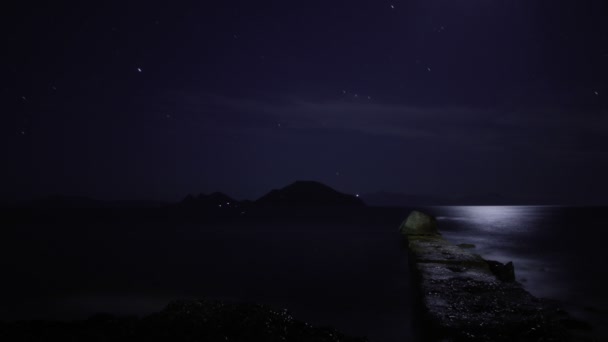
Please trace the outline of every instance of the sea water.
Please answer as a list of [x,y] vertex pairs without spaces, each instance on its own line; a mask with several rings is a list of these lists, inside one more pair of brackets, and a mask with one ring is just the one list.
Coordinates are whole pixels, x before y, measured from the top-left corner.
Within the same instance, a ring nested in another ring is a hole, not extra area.
[[83,222],[66,226],[58,224],[32,224],[4,227],[0,241],[0,264],[3,268],[0,319],[82,319],[99,312],[127,315],[144,315],[161,310],[170,300],[206,298],[265,304],[279,310],[286,308],[295,318],[317,326],[328,325],[352,336],[367,336],[370,341],[399,341],[412,340],[412,293],[406,251],[402,245],[398,231],[399,221],[377,224],[328,223],[322,220],[299,224],[296,219],[271,222],[252,222],[209,224],[157,223],[145,222],[115,223]]

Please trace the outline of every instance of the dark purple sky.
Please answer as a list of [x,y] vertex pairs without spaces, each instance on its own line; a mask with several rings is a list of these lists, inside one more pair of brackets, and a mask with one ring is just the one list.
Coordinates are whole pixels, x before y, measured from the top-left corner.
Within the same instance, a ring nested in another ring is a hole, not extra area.
[[223,191],[238,198],[256,198],[272,188],[281,187],[297,179],[319,180],[341,191],[356,193],[387,191],[444,197],[491,193],[561,202],[608,202],[608,3],[602,0],[572,1],[487,0],[233,1],[187,3],[172,1],[123,2],[29,3],[2,12],[1,150],[0,197],[4,199],[29,198],[53,194],[82,195],[105,199],[151,199],[176,200],[191,192]]

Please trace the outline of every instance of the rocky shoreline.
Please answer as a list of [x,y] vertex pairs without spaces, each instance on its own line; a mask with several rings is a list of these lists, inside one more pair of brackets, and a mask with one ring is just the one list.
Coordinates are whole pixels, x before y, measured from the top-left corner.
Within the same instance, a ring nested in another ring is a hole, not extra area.
[[444,239],[437,229],[437,222],[433,217],[418,211],[413,211],[399,228],[408,246],[411,271],[417,286],[421,316],[418,318],[424,341],[594,341],[576,329],[588,329],[585,323],[574,320],[564,311],[550,302],[533,296],[515,281],[513,263],[503,264],[495,261],[485,260],[480,256],[471,252],[471,246],[456,246]]

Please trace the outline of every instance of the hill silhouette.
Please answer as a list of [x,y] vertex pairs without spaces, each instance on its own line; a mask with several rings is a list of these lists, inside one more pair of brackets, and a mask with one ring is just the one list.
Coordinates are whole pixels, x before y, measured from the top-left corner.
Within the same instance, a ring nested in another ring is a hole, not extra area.
[[54,195],[20,203],[20,205],[26,207],[54,209],[59,209],[64,208],[68,209],[85,208],[102,208],[108,206],[108,203],[98,200],[82,196],[71,196]]
[[21,208],[54,209],[93,209],[116,208],[156,208],[166,205],[167,203],[159,201],[145,200],[102,200],[81,196],[52,195],[35,199],[16,202],[14,203],[6,203],[6,206]]
[[311,181],[297,181],[281,189],[274,189],[254,202],[256,205],[285,207],[296,206],[365,206],[365,203],[355,196],[342,193],[335,190],[330,187],[319,182]]
[[188,212],[195,212],[202,211],[208,213],[221,212],[225,214],[235,212],[239,214],[246,209],[264,208],[315,207],[362,207],[367,205],[357,196],[342,193],[324,184],[314,181],[297,181],[280,189],[275,189],[254,201],[247,200],[239,201],[221,192],[214,192],[210,194],[187,195],[183,200],[173,204],[150,201],[108,201],[98,200],[86,197],[70,196],[51,196],[39,199],[19,202],[6,207],[14,207],[34,209],[97,209],[101,210],[119,208],[157,208],[170,210],[175,209],[184,209]]
[[202,193],[196,196],[189,195],[181,201],[180,205],[188,207],[207,208],[217,208],[232,207],[238,204],[238,201],[223,193],[219,192],[215,192],[208,195]]
[[547,204],[552,202],[543,199],[525,198],[519,198],[496,193],[491,193],[475,194],[463,196],[441,197],[418,195],[412,195],[394,192],[388,192],[382,191],[379,192],[364,194],[361,197],[368,205],[386,207],[395,206],[423,206],[450,205],[454,206],[465,205],[512,205],[517,204],[522,205]]
[[364,194],[361,197],[368,205],[384,207],[397,206],[414,206],[439,205],[449,203],[449,200],[429,196],[415,195],[411,195],[394,192],[388,192],[382,191],[379,192]]

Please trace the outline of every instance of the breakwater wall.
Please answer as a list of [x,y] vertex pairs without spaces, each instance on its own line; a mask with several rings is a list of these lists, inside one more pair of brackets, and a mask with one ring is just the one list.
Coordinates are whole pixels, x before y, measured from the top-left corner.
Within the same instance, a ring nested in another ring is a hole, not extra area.
[[420,307],[418,321],[424,341],[590,341],[568,328],[577,323],[568,314],[550,302],[535,297],[525,290],[522,285],[515,281],[513,264],[486,260],[471,251],[470,246],[456,246],[442,237],[437,229],[437,223],[434,218],[419,211],[413,211],[399,228],[407,244],[410,257],[410,266],[418,293],[418,297]]

